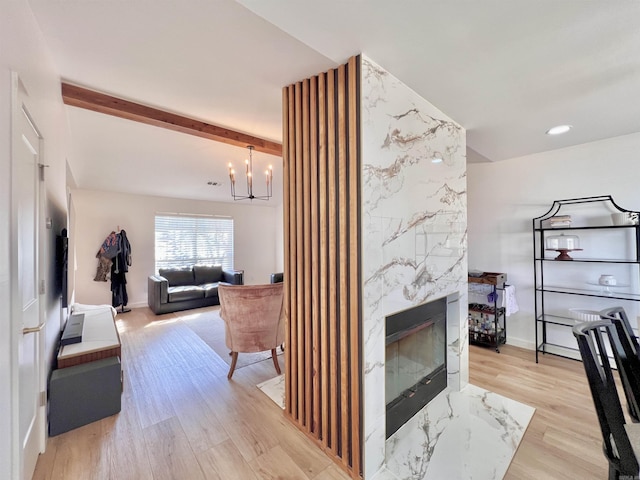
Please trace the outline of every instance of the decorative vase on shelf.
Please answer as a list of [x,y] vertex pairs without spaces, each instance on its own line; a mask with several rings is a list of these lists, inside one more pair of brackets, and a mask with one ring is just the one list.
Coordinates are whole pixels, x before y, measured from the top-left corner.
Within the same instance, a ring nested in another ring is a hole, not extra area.
[[638,225],[638,212],[619,212],[611,214],[613,225],[619,226],[628,225]]
[[546,250],[551,250],[559,252],[559,254],[554,260],[573,260],[573,258],[569,256],[568,252],[582,250],[580,247],[580,238],[576,235],[566,235],[563,233],[559,235],[553,235],[546,238]]

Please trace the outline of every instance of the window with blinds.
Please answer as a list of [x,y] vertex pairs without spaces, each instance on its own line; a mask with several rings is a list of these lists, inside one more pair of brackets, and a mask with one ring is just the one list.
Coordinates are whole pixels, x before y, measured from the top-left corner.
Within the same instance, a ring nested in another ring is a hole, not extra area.
[[220,218],[201,216],[173,215],[155,215],[155,259],[156,273],[162,268],[174,268],[187,267],[197,264],[220,265],[224,268],[232,269],[234,264],[233,237],[234,231],[232,218]]

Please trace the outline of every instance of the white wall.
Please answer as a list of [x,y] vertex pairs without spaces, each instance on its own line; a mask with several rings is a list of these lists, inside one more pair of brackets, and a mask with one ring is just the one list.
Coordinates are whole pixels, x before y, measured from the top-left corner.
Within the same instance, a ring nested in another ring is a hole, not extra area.
[[154,221],[156,213],[172,213],[224,215],[232,216],[234,220],[234,268],[245,271],[244,278],[246,284],[268,283],[272,272],[281,271],[278,256],[283,244],[277,246],[277,231],[282,225],[282,220],[276,218],[279,211],[275,206],[247,202],[221,203],[126,194],[90,190],[76,189],[71,193],[75,210],[75,241],[77,270],[75,274],[75,300],[79,303],[96,304],[111,303],[110,282],[94,282],[97,264],[95,255],[107,235],[118,227],[125,230],[132,247],[132,264],[127,275],[127,291],[129,298],[129,307],[147,306],[147,277],[155,273],[154,242]]
[[508,343],[535,349],[532,234],[532,218],[544,214],[555,200],[602,195],[611,195],[618,205],[629,210],[640,210],[640,170],[638,166],[638,153],[640,149],[640,133],[493,163],[468,164],[468,256],[470,269],[504,272],[508,275],[508,283],[515,285],[520,312],[507,318]]
[[[66,205],[64,191],[64,168],[66,125],[60,93],[59,77],[50,57],[36,22],[26,1],[3,1],[1,6],[0,23],[0,116],[0,332],[0,392],[0,478],[13,478],[16,474],[16,452],[19,447],[12,434],[16,412],[11,403],[12,397],[17,399],[17,393],[11,389],[10,357],[17,358],[17,353],[12,346],[11,323],[11,301],[19,301],[9,297],[10,267],[18,260],[10,256],[9,243],[12,234],[10,227],[11,143],[10,139],[11,97],[10,79],[12,70],[17,72],[28,93],[28,106],[44,138],[41,161],[48,165],[45,203],[46,215],[53,220],[53,229],[47,231],[47,238],[43,239],[47,250],[44,258],[45,278],[50,286],[53,278],[55,236],[66,224]],[[48,359],[52,358],[60,329],[61,312],[59,300],[49,288],[44,300],[47,325],[45,331],[45,353]]]
[[[6,386],[11,384],[11,370],[10,366],[11,354],[11,327],[10,317],[11,307],[9,295],[10,285],[9,227],[10,221],[10,169],[10,103],[9,99],[10,87],[10,73],[4,66],[0,71],[0,183],[0,328],[2,332],[0,336],[0,385]],[[0,418],[0,452],[0,478],[11,478],[11,426],[12,422],[11,393],[10,389],[2,388],[0,392],[0,411],[5,412]],[[2,36],[4,24],[0,19],[0,41],[4,43]]]

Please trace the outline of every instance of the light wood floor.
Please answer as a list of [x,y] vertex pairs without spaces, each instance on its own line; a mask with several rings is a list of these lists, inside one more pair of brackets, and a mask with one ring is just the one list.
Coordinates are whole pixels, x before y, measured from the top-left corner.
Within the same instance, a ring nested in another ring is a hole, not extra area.
[[[228,366],[196,335],[173,314],[156,316],[145,307],[119,316],[118,324],[123,345],[123,367],[125,381],[121,413],[49,439],[46,453],[39,458],[34,479],[181,479],[297,479],[337,480],[349,478],[304,435],[288,422],[279,408],[254,385],[275,376],[272,361],[268,360],[236,370],[232,381],[227,381]],[[506,479],[603,479],[607,473],[597,422],[581,363],[554,357],[545,357],[536,366],[532,352],[505,345],[500,355],[489,349],[471,347],[471,383],[534,406],[537,410],[507,474]],[[491,461],[491,452],[487,452],[487,461]]]
[[591,480],[608,478],[608,464],[602,451],[602,437],[582,363],[549,355],[541,355],[539,364],[535,364],[535,352],[505,345],[499,355],[492,349],[470,346],[470,383],[537,408],[505,478],[509,480],[529,479],[534,480]]

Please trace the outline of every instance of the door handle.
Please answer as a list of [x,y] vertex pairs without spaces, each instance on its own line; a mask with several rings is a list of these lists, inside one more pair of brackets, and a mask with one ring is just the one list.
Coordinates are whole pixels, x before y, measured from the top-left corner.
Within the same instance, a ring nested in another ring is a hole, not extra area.
[[44,328],[45,324],[46,323],[42,323],[35,327],[31,327],[23,328],[22,332],[23,334],[24,335],[32,333],[37,333],[41,331]]

